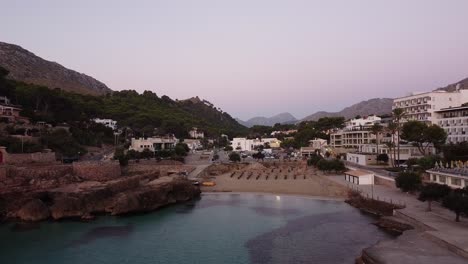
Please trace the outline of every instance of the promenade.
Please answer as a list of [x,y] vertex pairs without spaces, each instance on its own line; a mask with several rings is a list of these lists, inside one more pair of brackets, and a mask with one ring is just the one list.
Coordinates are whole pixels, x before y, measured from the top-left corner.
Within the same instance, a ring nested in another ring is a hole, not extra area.
[[[466,258],[464,261],[468,262],[468,219],[462,217],[460,222],[455,222],[455,214],[449,210],[441,206],[439,203],[433,202],[431,212],[427,212],[427,202],[420,202],[415,195],[404,193],[395,187],[390,187],[382,185],[366,186],[365,185],[357,186],[344,180],[344,176],[327,176],[333,181],[347,187],[360,190],[363,195],[376,198],[398,204],[403,204],[407,207],[395,211],[395,215],[415,225],[421,232],[422,237],[447,250],[458,255]],[[430,263],[453,263],[451,262],[435,262],[436,256],[432,255],[435,251],[419,251],[412,252],[413,256],[410,260],[414,261],[419,258],[423,260],[425,255]],[[431,243],[427,243],[419,242],[417,247],[430,247]],[[386,250],[392,250],[396,252],[402,249],[394,248],[392,249],[388,248]],[[443,249],[439,255],[440,256],[444,255]],[[421,240],[418,238],[412,237],[412,239]]]

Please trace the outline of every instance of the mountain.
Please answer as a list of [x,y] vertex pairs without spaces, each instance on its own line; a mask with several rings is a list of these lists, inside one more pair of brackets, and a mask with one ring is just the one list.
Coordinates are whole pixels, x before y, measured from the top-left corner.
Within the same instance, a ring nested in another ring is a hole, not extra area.
[[327,112],[323,111],[317,112],[304,118],[299,121],[314,121],[319,119],[323,117],[333,117],[342,116],[346,119],[353,118],[358,115],[365,116],[374,114],[379,115],[390,114],[392,110],[393,99],[389,98],[376,98],[358,103],[344,109],[338,112]]
[[439,90],[439,91],[442,90],[450,92],[452,92],[458,89],[463,90],[464,90],[468,89],[468,78],[466,78],[456,83],[448,85],[448,86],[436,89],[436,91]]
[[251,127],[255,125],[269,126],[273,126],[274,124],[279,123],[284,124],[295,123],[297,120],[294,116],[289,113],[281,113],[279,114],[268,118],[266,117],[255,117],[250,119],[246,121],[243,121],[239,119],[236,119],[239,123],[247,127]]
[[0,66],[6,69],[10,72],[7,78],[9,79],[42,86],[46,86],[52,89],[56,88],[60,88],[67,91],[83,94],[97,95],[101,95],[112,92],[105,84],[87,75],[66,68],[58,63],[45,60],[37,56],[31,52],[19,46],[2,42],[0,42]]

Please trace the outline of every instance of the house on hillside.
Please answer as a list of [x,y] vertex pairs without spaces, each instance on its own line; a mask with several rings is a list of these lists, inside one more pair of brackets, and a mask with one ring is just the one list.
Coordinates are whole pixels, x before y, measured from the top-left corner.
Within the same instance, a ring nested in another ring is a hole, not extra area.
[[195,128],[191,128],[193,129],[189,131],[189,134],[190,138],[195,139],[201,139],[205,137],[204,132],[199,130],[197,129],[199,128],[193,127]]
[[128,150],[132,150],[136,151],[141,152],[147,149],[153,152],[161,150],[170,150],[174,149],[176,144],[178,143],[178,139],[174,136],[173,135],[170,135],[162,137],[138,138],[132,138],[131,140],[131,144]]
[[96,123],[101,124],[114,130],[118,129],[117,128],[117,121],[111,120],[113,119],[107,119],[95,118],[90,121],[92,121]]

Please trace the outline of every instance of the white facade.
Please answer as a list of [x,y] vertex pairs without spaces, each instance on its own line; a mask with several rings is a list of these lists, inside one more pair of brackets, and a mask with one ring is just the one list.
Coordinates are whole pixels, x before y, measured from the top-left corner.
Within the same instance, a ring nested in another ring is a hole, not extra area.
[[270,135],[272,136],[285,135],[289,135],[299,132],[296,130],[289,130],[285,131],[273,131]]
[[351,119],[345,123],[345,128],[334,132],[330,134],[330,143],[331,147],[336,148],[348,148],[359,149],[361,145],[366,144],[370,144],[376,137],[370,130],[373,125],[381,123],[381,118],[374,115],[357,119]]
[[267,143],[269,144],[271,148],[279,148],[281,143],[278,139],[274,138],[252,139],[242,138],[233,138],[232,142],[231,140],[231,145],[234,151],[254,151],[256,147],[264,145]]
[[153,152],[155,151],[162,150],[169,150],[174,148],[178,141],[177,138],[170,136],[166,137],[162,137],[140,138],[132,138],[131,141],[131,145],[129,149],[130,150],[134,150],[140,152],[144,151],[144,149],[148,149]]
[[372,173],[359,170],[352,170],[345,172],[345,180],[354,184],[359,185],[373,185],[374,183],[374,174]]
[[374,138],[376,139],[375,135],[371,133],[372,132],[365,128],[362,129],[358,128],[352,129],[344,129],[331,134],[330,137],[330,145],[334,148],[348,148],[359,149],[361,145],[366,144],[370,144]]
[[366,153],[355,153],[349,152],[351,153],[346,153],[346,160],[349,162],[360,165],[365,166],[375,164],[377,163],[377,159],[376,161],[377,156],[376,154]]
[[447,143],[457,143],[461,142],[468,141],[468,105],[463,107],[459,107],[447,108],[435,112],[437,120],[437,124],[445,130],[448,136],[447,139]]
[[190,150],[194,150],[201,149],[202,147],[201,141],[197,139],[185,139],[182,143],[188,144],[186,145],[188,146]]
[[320,150],[328,145],[327,140],[318,138],[316,138],[314,139],[309,141],[309,146],[315,149],[316,149]]
[[468,170],[459,169],[459,171],[455,171],[458,169],[434,169],[426,171],[429,175],[429,181],[435,183],[448,185],[449,187],[456,188],[463,188],[468,186]]
[[350,120],[345,123],[346,129],[351,130],[357,128],[368,127],[368,128],[372,127],[375,123],[379,123],[381,122],[381,118],[377,116],[373,115],[369,116],[356,119],[356,118]]
[[96,123],[101,124],[114,130],[118,129],[117,128],[117,121],[115,121],[111,119],[104,119],[96,118],[91,120]]
[[444,108],[454,107],[459,106],[468,101],[468,90],[459,90],[453,92],[441,91],[437,91],[415,94],[408,96],[394,99],[392,109],[399,108],[404,109],[406,114],[405,119],[402,121],[415,120],[435,124],[437,123],[437,118],[434,113]]
[[200,139],[204,138],[204,133],[203,131],[199,131],[195,126],[193,129],[189,131],[189,136],[193,139]]

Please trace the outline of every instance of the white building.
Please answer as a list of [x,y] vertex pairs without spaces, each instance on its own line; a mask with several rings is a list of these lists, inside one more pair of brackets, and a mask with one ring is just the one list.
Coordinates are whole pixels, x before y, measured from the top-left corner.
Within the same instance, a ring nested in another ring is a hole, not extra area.
[[191,128],[193,129],[189,131],[189,134],[190,138],[195,139],[200,139],[204,138],[204,133],[203,131],[199,131],[195,126],[194,128]]
[[194,150],[201,149],[202,147],[201,141],[198,139],[186,139],[181,143],[187,144],[190,150]]
[[111,119],[104,119],[96,118],[91,120],[96,123],[101,124],[114,130],[118,129],[117,128],[117,121],[115,121]]
[[287,130],[285,131],[274,131],[270,134],[271,136],[286,135],[290,135],[294,134],[298,132],[298,130]]
[[348,152],[350,153],[346,153],[346,161],[356,164],[364,166],[371,165],[375,165],[377,162],[377,154],[370,153],[354,152]]
[[279,148],[281,144],[281,141],[275,138],[250,139],[244,138],[233,138],[232,142],[231,140],[231,145],[234,151],[254,151],[256,147],[263,146],[267,143],[271,148]]
[[354,118],[350,120],[345,123],[345,128],[351,130],[357,128],[368,128],[372,127],[375,123],[379,123],[381,122],[381,118],[377,116],[373,115],[370,115],[370,116],[359,118]]
[[359,149],[361,145],[366,144],[370,144],[376,137],[370,130],[373,125],[381,123],[381,118],[374,115],[357,119],[351,119],[345,123],[345,128],[334,132],[330,134],[330,146],[334,148],[355,149]]
[[468,106],[460,106],[462,107],[445,108],[435,112],[437,120],[437,124],[445,130],[448,136],[447,139],[447,143],[457,143],[461,142],[468,141]]
[[131,144],[129,150],[134,150],[140,152],[141,152],[145,149],[148,149],[153,152],[155,151],[162,150],[170,150],[174,148],[178,141],[178,139],[173,136],[164,136],[166,137],[162,137],[140,138],[132,138],[131,140]]
[[359,185],[373,185],[374,183],[374,174],[369,172],[358,170],[350,170],[346,172],[345,173],[345,180],[354,184]]
[[435,124],[437,123],[437,119],[435,112],[446,108],[459,106],[468,101],[468,90],[458,90],[453,92],[441,91],[436,91],[421,93],[413,93],[412,95],[394,99],[392,109],[400,108],[405,110],[406,115],[404,120],[415,120]]
[[[393,149],[390,149],[387,145],[379,144],[378,153],[376,144],[365,144],[361,145],[358,151],[346,153],[346,161],[365,166],[368,165],[375,165],[377,162],[377,156],[380,154],[387,154],[390,163],[394,163],[395,164],[404,162],[412,158],[422,158],[423,156],[420,152],[418,148],[410,144],[401,144],[399,154],[400,152],[399,161],[397,162],[398,156],[397,150],[395,146],[395,155],[393,155]],[[426,151],[426,155],[435,154],[435,148],[430,145]]]
[[429,175],[429,181],[435,183],[448,185],[449,187],[456,188],[463,188],[468,186],[468,169],[464,168],[457,168],[453,169],[447,168],[434,168],[426,171]]
[[314,138],[314,139],[309,141],[309,146],[315,149],[320,150],[325,147],[329,145],[328,144],[327,140],[319,138]]

